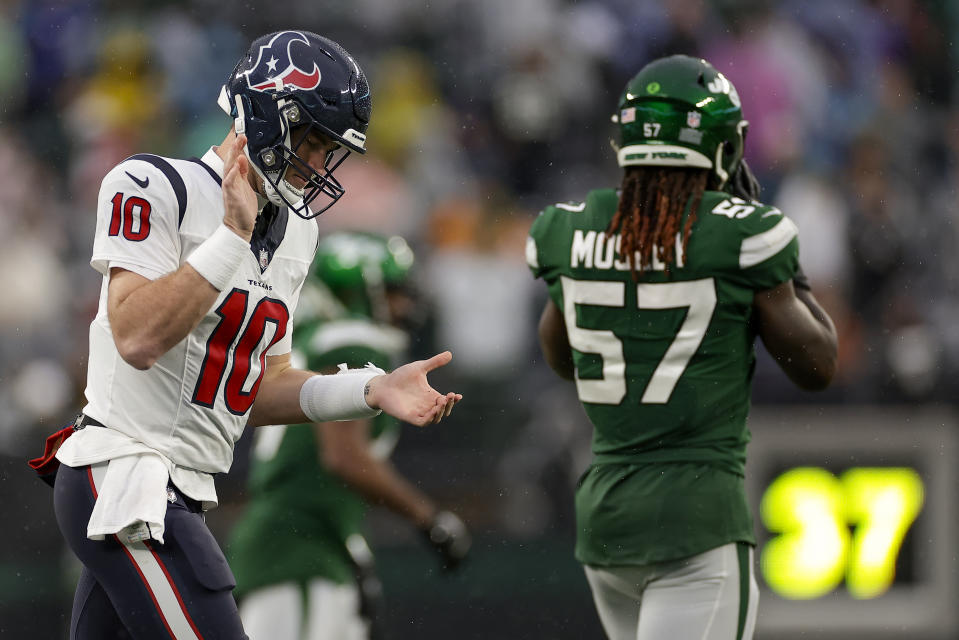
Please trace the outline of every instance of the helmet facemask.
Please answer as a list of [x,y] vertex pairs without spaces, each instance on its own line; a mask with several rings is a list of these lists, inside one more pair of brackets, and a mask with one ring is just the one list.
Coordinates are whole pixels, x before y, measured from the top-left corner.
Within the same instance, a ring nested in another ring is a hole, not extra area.
[[[310,219],[319,215],[336,203],[345,192],[344,188],[334,176],[334,172],[350,154],[350,149],[335,142],[326,156],[323,167],[318,170],[298,153],[311,136],[319,136],[324,140],[333,141],[327,129],[320,124],[288,93],[275,95],[281,126],[280,142],[261,151],[256,161],[251,157],[251,162],[263,183],[265,194],[273,204],[288,207],[304,219]],[[295,187],[288,179],[296,174],[306,183],[301,187]],[[310,206],[322,195],[321,206]]]

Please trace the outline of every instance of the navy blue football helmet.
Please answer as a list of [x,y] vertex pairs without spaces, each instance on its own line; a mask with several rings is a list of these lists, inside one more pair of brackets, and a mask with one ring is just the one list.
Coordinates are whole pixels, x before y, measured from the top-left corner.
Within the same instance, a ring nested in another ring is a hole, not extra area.
[[[254,170],[263,181],[264,192],[273,204],[288,207],[303,218],[315,217],[333,205],[346,191],[332,174],[352,151],[365,154],[366,133],[371,113],[370,89],[364,73],[346,50],[328,38],[307,31],[281,31],[262,36],[254,41],[246,55],[239,61],[228,81],[221,90],[218,105],[234,119],[237,133],[245,133],[248,139],[245,152]],[[319,133],[336,142],[336,149],[328,154],[322,171],[315,170],[296,151],[311,134]],[[286,180],[292,170],[307,180],[303,188],[296,188]],[[324,201],[310,206],[322,194]]]

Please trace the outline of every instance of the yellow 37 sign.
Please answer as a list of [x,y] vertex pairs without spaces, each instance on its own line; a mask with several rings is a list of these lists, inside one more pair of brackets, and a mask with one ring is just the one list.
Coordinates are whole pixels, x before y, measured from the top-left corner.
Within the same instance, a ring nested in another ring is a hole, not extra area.
[[777,535],[767,542],[761,552],[761,572],[770,588],[784,597],[792,599],[814,599],[829,593],[845,579],[847,590],[856,599],[868,599],[878,597],[888,590],[893,581],[897,556],[904,537],[923,506],[924,488],[919,475],[909,467],[866,467],[852,468],[837,476],[819,467],[797,467],[782,473],[769,484],[762,497],[759,514],[766,528]]

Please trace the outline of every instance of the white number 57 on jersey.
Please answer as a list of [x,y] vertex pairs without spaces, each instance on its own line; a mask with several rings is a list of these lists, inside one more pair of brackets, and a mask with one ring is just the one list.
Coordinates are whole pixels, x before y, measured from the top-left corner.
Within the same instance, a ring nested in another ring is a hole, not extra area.
[[[698,280],[661,283],[641,283],[637,285],[637,305],[639,309],[664,309],[687,308],[688,312],[675,337],[654,371],[643,393],[641,402],[645,404],[664,404],[668,401],[678,381],[706,334],[716,303],[715,285],[712,278]],[[625,308],[625,282],[575,280],[564,276],[561,279],[564,303],[564,314],[570,346],[579,352],[601,355],[603,376],[599,379],[580,379],[577,370],[576,384],[581,402],[618,405],[626,395],[625,362],[622,342],[612,331],[580,328],[576,323],[576,304]]]

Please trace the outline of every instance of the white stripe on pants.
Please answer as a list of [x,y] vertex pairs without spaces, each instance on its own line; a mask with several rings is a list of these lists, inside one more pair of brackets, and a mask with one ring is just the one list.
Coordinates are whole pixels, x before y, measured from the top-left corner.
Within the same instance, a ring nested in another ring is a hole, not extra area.
[[[128,542],[118,535],[114,535],[115,540],[121,544],[124,551],[136,568],[173,637],[179,640],[199,640],[196,628],[187,611],[175,584],[153,550],[142,542]],[[90,476],[94,491],[98,492],[106,474],[107,463],[99,463],[90,466]]]

